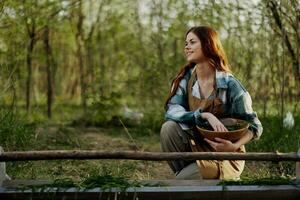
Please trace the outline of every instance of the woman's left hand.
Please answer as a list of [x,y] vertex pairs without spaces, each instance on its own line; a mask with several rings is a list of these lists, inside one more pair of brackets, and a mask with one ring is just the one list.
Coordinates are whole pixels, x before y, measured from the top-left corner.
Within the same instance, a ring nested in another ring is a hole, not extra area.
[[233,143],[229,140],[227,140],[219,138],[215,138],[215,139],[217,142],[209,140],[210,139],[204,138],[205,141],[208,142],[213,149],[218,152],[236,152],[234,151],[238,150],[239,146],[238,146],[234,143]]

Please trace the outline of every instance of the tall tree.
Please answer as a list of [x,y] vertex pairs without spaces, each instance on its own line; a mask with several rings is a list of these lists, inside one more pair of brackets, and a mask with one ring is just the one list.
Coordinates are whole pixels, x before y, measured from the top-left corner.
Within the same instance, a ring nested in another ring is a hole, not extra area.
[[53,62],[54,64],[53,58],[52,47],[51,49],[49,38],[50,33],[48,24],[46,25],[44,29],[44,35],[43,39],[45,52],[46,59],[46,63],[47,81],[47,115],[50,119],[52,115],[53,91]]
[[81,105],[83,109],[84,112],[86,112],[87,105],[86,86],[86,73],[84,58],[84,30],[83,32],[84,26],[83,28],[84,23],[84,19],[85,17],[83,11],[83,4],[82,0],[78,0],[76,6],[72,9],[71,14],[71,21],[74,20],[75,26],[75,32],[76,52],[76,56],[78,64],[79,70],[79,79],[80,87],[81,101]]
[[[31,8],[30,6],[23,8],[25,25],[26,26],[28,37],[27,51],[26,56],[27,70],[26,90],[26,111],[30,113],[31,101],[32,79],[32,58],[34,47],[36,43],[37,39],[36,19],[31,10],[37,7],[37,0],[35,0]],[[22,2],[26,5],[25,1]]]
[[[295,78],[297,81],[299,86],[300,84],[300,72],[299,53],[297,56],[297,50],[293,48],[291,41],[291,35],[288,31],[284,22],[282,18],[286,17],[287,15],[279,5],[279,2],[276,0],[271,0],[267,2],[267,7],[270,11],[271,12],[274,19],[275,23],[279,30],[282,38],[287,48],[289,54],[292,61],[292,65],[294,73]],[[300,33],[297,27],[297,23],[298,25],[300,21],[300,16],[299,12],[300,10],[299,6],[299,2],[295,0],[293,0],[289,3],[293,3],[293,6],[292,6],[288,8],[294,8],[291,10],[296,10],[297,16],[296,15],[294,19],[289,19],[292,24],[292,27],[294,27],[295,35],[296,36],[298,41],[299,41]],[[286,5],[281,3],[281,6],[288,6],[290,5]],[[286,12],[288,12],[287,9]]]

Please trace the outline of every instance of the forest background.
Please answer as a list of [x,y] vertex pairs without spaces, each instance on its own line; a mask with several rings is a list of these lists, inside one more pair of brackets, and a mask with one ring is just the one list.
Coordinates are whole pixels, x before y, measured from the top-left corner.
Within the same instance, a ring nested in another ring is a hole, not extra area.
[[[251,94],[253,106],[264,126],[264,133],[260,140],[254,141],[247,145],[248,151],[266,151],[297,152],[300,145],[300,111],[299,107],[300,91],[300,4],[298,0],[201,0],[85,0],[0,0],[0,143],[5,151],[23,150],[70,149],[109,149],[114,150],[131,149],[149,151],[160,151],[159,140],[159,132],[164,119],[164,102],[169,92],[172,78],[186,62],[183,52],[185,40],[184,36],[189,27],[196,25],[208,25],[217,30],[225,49],[233,72]],[[22,162],[8,163],[8,173],[14,178],[53,178],[69,176],[80,179],[82,174],[87,175],[93,172],[135,177],[141,179],[150,178],[173,177],[166,163],[117,161],[49,161],[45,162]],[[253,163],[248,164],[243,176],[265,176],[276,174],[283,176],[294,176],[294,165],[287,163],[272,164],[268,163]],[[294,126],[284,125],[283,120],[290,111],[294,119]]]

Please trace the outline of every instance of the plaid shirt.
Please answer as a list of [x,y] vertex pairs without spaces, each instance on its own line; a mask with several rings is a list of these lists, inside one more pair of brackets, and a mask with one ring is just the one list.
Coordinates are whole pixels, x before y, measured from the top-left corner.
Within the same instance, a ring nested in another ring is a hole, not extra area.
[[[226,114],[231,117],[242,119],[248,121],[250,125],[249,128],[254,134],[254,139],[259,139],[262,133],[263,129],[262,125],[257,116],[256,112],[253,111],[252,106],[252,102],[251,98],[249,94],[239,81],[231,74],[227,72],[216,71],[216,93],[223,103],[223,109]],[[183,130],[187,130],[191,129],[194,125],[200,125],[206,122],[206,120],[202,119],[201,114],[203,112],[199,107],[197,110],[193,111],[188,110],[188,99],[187,88],[188,82],[192,73],[195,68],[189,70],[184,76],[180,82],[177,90],[175,95],[170,99],[167,105],[167,110],[165,114],[165,120],[172,120],[178,122]],[[201,99],[199,91],[199,85],[197,80],[194,80],[192,90],[192,95],[200,99]],[[214,98],[213,96],[208,98]]]

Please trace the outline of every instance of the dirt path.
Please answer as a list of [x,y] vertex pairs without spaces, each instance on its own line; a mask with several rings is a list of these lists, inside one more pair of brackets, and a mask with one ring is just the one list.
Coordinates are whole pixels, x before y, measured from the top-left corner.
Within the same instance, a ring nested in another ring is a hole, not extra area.
[[[138,146],[140,151],[161,151],[160,148],[159,138],[157,135],[153,136],[145,137],[141,137],[135,138],[135,143],[132,142],[126,134],[118,136],[111,136],[103,130],[83,130],[79,136],[80,139],[83,140],[86,145],[88,145],[88,149],[99,150],[135,150],[136,148],[135,144]],[[134,161],[136,165],[135,174],[135,178],[140,179],[169,179],[174,177],[167,163],[167,162],[142,161]],[[123,163],[129,161],[120,161]]]

